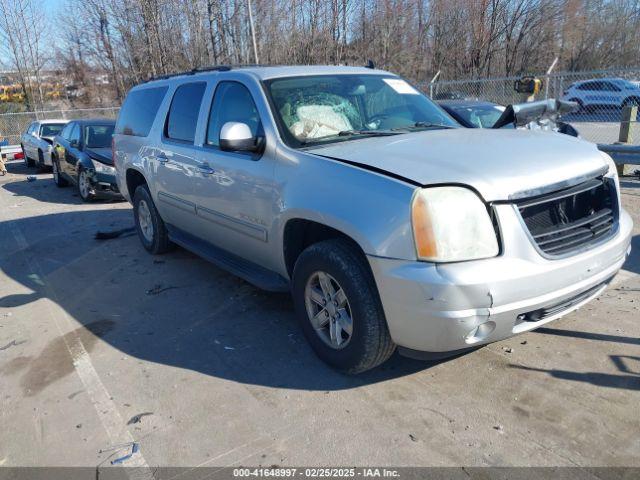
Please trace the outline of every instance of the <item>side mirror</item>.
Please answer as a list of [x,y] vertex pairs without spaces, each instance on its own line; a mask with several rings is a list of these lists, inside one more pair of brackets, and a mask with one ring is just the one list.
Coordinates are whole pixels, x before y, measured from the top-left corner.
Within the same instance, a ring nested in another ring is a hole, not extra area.
[[77,140],[73,139],[74,140],[70,140],[70,146],[74,148],[78,148],[79,146],[79,142]]
[[256,153],[262,150],[265,138],[261,137],[253,136],[251,130],[247,124],[239,122],[227,122],[221,127],[220,138],[220,149],[224,151],[231,151]]

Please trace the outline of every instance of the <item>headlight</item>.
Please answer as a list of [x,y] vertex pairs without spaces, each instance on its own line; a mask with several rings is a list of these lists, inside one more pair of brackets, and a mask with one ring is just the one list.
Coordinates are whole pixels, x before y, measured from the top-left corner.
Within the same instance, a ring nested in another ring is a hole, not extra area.
[[470,189],[452,186],[419,189],[414,196],[412,204],[412,223],[417,255],[420,260],[439,262],[450,262],[486,258],[496,256],[499,252],[497,237],[486,207],[480,198]]
[[115,168],[111,166],[102,163],[95,160],[91,159],[91,161],[96,172],[114,175],[116,174]]
[[608,165],[608,171],[606,175],[614,179],[615,184],[618,191],[620,190],[618,170],[617,166],[611,156],[604,152],[600,151],[601,156]]

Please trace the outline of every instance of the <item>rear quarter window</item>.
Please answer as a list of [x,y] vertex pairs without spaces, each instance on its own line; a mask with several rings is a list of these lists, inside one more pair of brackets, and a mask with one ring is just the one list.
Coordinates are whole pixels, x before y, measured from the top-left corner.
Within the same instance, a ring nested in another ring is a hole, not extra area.
[[155,119],[155,117],[169,87],[165,87],[150,88],[131,91],[128,95],[122,107],[116,124],[115,133],[126,135],[146,137],[149,133]]

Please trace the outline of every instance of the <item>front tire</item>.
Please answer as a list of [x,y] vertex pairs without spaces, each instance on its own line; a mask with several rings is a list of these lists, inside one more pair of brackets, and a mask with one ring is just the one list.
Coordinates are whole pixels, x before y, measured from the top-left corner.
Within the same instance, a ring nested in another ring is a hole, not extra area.
[[62,188],[68,186],[68,181],[61,176],[60,170],[59,163],[56,158],[52,158],[52,168],[53,180],[57,187]]
[[133,198],[133,207],[134,219],[139,238],[145,249],[153,254],[161,254],[166,252],[171,249],[172,245],[168,237],[168,232],[166,227],[156,208],[147,185],[141,185],[136,188]]
[[87,170],[81,167],[78,176],[78,183],[77,181],[78,192],[83,202],[91,202],[96,197],[92,191],[91,184],[88,175]]
[[294,267],[292,293],[298,319],[305,336],[318,356],[329,365],[343,373],[356,374],[373,368],[385,362],[396,349],[389,333],[385,316],[373,276],[364,256],[355,245],[344,239],[334,239],[313,244],[302,252]]

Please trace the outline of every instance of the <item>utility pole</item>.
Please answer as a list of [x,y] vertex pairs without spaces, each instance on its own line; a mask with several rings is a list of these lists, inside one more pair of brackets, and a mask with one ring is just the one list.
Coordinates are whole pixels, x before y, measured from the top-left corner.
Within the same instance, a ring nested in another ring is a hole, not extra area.
[[252,38],[255,61],[256,64],[259,64],[258,52],[253,19],[252,10],[252,5],[251,0],[247,0],[248,3],[249,17],[250,26]]

